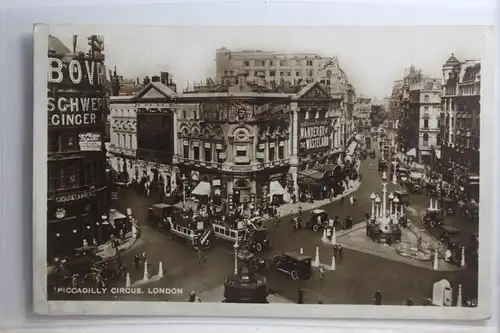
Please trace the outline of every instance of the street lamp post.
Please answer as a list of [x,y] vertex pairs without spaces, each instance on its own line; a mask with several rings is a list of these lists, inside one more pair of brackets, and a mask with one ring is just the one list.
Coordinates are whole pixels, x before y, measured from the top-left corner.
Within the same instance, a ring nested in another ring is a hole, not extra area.
[[237,242],[234,245],[234,250],[235,254],[234,261],[234,274],[238,274],[238,250],[239,246]]
[[380,205],[381,201],[380,197],[377,195],[375,200],[376,206],[376,216],[379,217],[381,216],[381,209]]
[[391,215],[393,212],[393,202],[394,198],[395,198],[393,193],[391,192],[389,195],[388,200],[389,198],[390,204],[390,211],[389,211]]
[[371,216],[374,216],[375,214],[375,201],[376,197],[375,193],[372,192],[371,197],[370,195],[371,205]]
[[382,212],[381,216],[384,217],[386,213],[387,205],[387,176],[385,170],[382,175],[382,190],[383,194],[382,203]]
[[393,200],[394,206],[394,214],[396,214],[397,216],[398,212],[398,207],[397,207],[399,203],[399,200],[397,196],[395,196]]

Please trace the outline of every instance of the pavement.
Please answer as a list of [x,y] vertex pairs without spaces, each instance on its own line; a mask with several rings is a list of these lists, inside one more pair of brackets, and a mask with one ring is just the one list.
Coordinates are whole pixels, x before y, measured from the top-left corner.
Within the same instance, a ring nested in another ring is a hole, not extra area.
[[[270,272],[267,277],[270,288],[284,298],[296,302],[299,288],[305,289],[304,303],[359,304],[372,304],[373,294],[380,287],[385,304],[401,305],[411,295],[418,305],[420,299],[432,297],[432,283],[445,278],[456,288],[459,283],[463,285],[463,301],[474,298],[477,293],[477,269],[469,268],[457,271],[435,271],[399,260],[367,249],[368,245],[362,248],[345,244],[344,258],[336,262],[336,271],[325,271],[325,277],[321,279],[317,268],[313,268],[312,278],[307,281],[294,281],[289,276],[276,271]],[[149,273],[156,274],[160,260],[163,265],[164,277],[156,281],[150,281],[144,288],[151,291],[138,295],[103,296],[96,298],[92,296],[85,297],[86,300],[98,299],[158,301],[186,301],[191,290],[198,292],[203,300],[205,292],[213,291],[220,287],[226,276],[234,271],[234,258],[231,252],[231,244],[223,241],[216,241],[213,248],[206,252],[207,260],[202,264],[198,263],[196,252],[190,249],[184,241],[167,233],[162,233],[146,225],[147,209],[159,199],[152,197],[145,197],[125,188],[119,188],[118,210],[131,208],[142,232],[141,243],[135,245],[129,250],[121,254],[122,261],[128,268],[133,283],[143,278],[143,268],[135,269],[132,262],[136,253],[147,252]],[[302,247],[305,253],[315,257],[316,246],[320,248],[320,259],[322,264],[331,265],[332,246],[321,242],[322,233],[309,230],[294,231],[289,217],[283,216],[278,226],[273,226],[270,220],[266,221],[269,237],[273,245],[270,251],[259,253],[260,257],[269,258],[287,251],[299,251]],[[380,175],[376,170],[376,160],[368,160],[362,162],[360,168],[363,180],[355,191],[357,205],[351,205],[348,200],[331,202],[327,200],[326,205],[321,207],[328,212],[329,216],[338,216],[342,219],[349,216],[355,221],[363,221],[365,213],[371,213],[370,193],[381,191]],[[427,197],[410,195],[411,205],[415,213],[411,216],[413,223],[419,227],[420,216],[428,204]],[[173,288],[181,288],[184,292],[175,294],[166,294],[161,290],[169,290]],[[361,237],[355,230],[343,236],[339,233],[338,238]],[[125,278],[115,282],[116,286],[125,286]],[[364,240],[354,242],[358,244],[369,244],[373,242]],[[447,223],[460,224],[463,222],[447,219]],[[388,191],[394,190],[397,186],[389,184]],[[303,214],[308,214],[307,208],[303,205]]]

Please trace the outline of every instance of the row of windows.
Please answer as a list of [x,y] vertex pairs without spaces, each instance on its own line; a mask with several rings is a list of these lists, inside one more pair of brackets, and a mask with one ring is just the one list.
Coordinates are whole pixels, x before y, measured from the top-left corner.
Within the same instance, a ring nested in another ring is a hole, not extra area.
[[136,113],[134,109],[112,109],[111,112],[112,117],[135,117],[136,115]]
[[[281,160],[285,159],[285,146],[283,141],[282,144],[272,146],[268,145],[267,161],[275,161],[276,159]],[[225,158],[221,158],[221,153],[224,154],[221,150],[214,150],[210,147],[203,147],[203,160],[207,162],[215,162],[220,163],[224,162]],[[202,150],[199,146],[195,146],[191,147],[185,142],[183,146],[183,158],[197,160],[202,160],[200,155]],[[240,145],[235,146],[235,157],[246,157],[250,158],[249,153],[247,146]],[[257,158],[261,160],[265,160],[265,149],[261,149],[257,153]],[[216,156],[213,156],[215,152]]]
[[[269,60],[257,60],[253,61],[253,66],[259,66],[263,67],[268,66],[274,66],[279,64],[279,66],[290,66],[299,65],[313,66],[313,60],[281,60],[277,61]],[[247,67],[251,66],[251,61],[245,61],[244,60],[243,65]]]
[[101,160],[91,159],[85,160],[82,157],[81,159],[54,161],[48,162],[48,191],[52,191],[66,189],[103,183],[105,175],[104,166],[104,162]]
[[117,146],[120,147],[132,149],[137,149],[137,143],[136,136],[132,134],[113,133],[113,137],[114,135],[112,142],[116,143]]
[[79,151],[78,137],[78,133],[67,133],[63,134],[50,134],[48,138],[48,153],[55,153],[68,152]]

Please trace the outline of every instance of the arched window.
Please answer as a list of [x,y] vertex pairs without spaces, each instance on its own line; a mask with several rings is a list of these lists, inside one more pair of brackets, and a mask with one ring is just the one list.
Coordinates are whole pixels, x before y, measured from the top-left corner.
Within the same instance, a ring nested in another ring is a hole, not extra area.
[[429,144],[429,135],[426,133],[424,133],[423,138],[423,146],[428,146]]

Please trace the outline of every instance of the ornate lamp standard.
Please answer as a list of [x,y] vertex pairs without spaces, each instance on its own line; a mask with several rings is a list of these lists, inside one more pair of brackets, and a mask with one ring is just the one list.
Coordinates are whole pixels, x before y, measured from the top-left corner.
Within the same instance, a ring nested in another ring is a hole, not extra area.
[[396,214],[398,214],[398,209],[399,199],[396,195],[393,200],[394,208],[394,214],[398,215]]
[[381,209],[380,205],[381,201],[380,197],[377,195],[375,199],[376,209],[376,216],[377,218],[381,216]]
[[393,193],[394,192],[391,192],[388,197],[388,198],[390,202],[390,209],[389,214],[393,214],[393,201],[395,197]]
[[234,274],[238,274],[238,250],[239,246],[237,242],[236,242],[233,247],[234,247],[234,254],[235,252],[234,261]]
[[375,216],[375,200],[377,196],[372,191],[371,197],[370,195],[371,205],[371,215],[372,217]]

